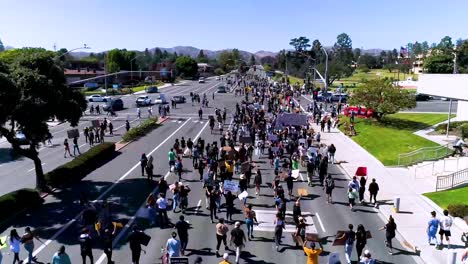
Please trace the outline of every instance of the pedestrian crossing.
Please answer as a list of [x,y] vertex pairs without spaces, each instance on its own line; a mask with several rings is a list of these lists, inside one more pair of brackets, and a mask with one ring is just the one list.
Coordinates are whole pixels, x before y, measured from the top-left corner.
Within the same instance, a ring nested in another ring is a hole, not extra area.
[[[177,123],[180,124],[186,121],[186,119],[180,118],[171,118],[171,122],[173,123]],[[207,121],[201,120],[192,120],[192,123],[196,123],[203,124]]]
[[[274,219],[275,221],[277,210],[254,210],[259,224],[254,226],[254,231],[274,232],[275,228]],[[306,221],[307,224],[306,231],[307,234],[318,234],[316,227],[313,220],[311,212],[302,212],[302,215]],[[286,211],[285,227],[284,232],[293,233],[297,230],[292,216],[294,212],[290,211]]]

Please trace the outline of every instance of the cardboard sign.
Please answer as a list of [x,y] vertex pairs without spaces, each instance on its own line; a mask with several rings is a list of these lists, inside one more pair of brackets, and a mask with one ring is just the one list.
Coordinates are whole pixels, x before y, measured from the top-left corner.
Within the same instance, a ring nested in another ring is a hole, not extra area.
[[100,126],[100,121],[98,120],[92,120],[91,123],[92,123],[92,127],[99,128]]
[[306,188],[298,188],[297,193],[298,191],[298,196],[304,196],[302,197],[308,196],[308,192]]
[[242,193],[238,195],[239,200],[243,201],[244,199],[248,197],[248,192],[247,191],[243,191]]
[[231,191],[233,193],[237,193],[238,191],[238,187],[239,183],[237,181],[233,181],[225,180],[224,183],[224,191],[226,192]]
[[268,140],[271,141],[277,141],[278,140],[278,136],[274,134],[269,134],[268,136]]
[[69,129],[71,130],[67,130],[68,139],[78,138],[80,133],[79,133],[78,129]]
[[170,264],[189,264],[189,259],[186,257],[171,257],[170,260]]
[[300,174],[300,170],[292,170],[291,174],[293,178],[297,180],[300,175],[298,174]]

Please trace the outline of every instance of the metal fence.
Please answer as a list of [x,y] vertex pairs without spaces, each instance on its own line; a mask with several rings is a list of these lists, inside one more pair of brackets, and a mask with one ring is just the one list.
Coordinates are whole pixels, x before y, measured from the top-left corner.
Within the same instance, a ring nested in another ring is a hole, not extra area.
[[446,157],[451,154],[452,154],[452,150],[449,149],[449,145],[448,144],[439,146],[431,147],[427,147],[416,150],[411,152],[398,155],[398,166],[407,166],[415,164],[423,161],[440,159]]
[[468,183],[468,169],[465,169],[448,175],[440,176],[437,177],[436,187],[436,191],[448,189],[467,183]]

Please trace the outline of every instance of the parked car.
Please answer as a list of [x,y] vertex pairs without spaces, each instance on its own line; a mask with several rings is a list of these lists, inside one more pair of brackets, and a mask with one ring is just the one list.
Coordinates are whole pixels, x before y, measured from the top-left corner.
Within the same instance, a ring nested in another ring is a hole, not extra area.
[[166,95],[164,94],[159,94],[158,96],[157,94],[155,101],[154,99],[154,104],[164,104],[168,103],[168,99]]
[[215,80],[220,80],[220,76],[216,76]]
[[331,99],[334,102],[339,102],[341,98],[341,102],[343,103],[346,103],[348,96],[348,94],[344,93],[333,93]]
[[96,94],[97,95],[92,95],[87,98],[89,102],[105,102],[110,101],[110,97],[108,96],[104,96]]
[[112,110],[115,111],[123,110],[124,108],[124,104],[122,99],[118,98],[117,99],[113,99],[108,102],[102,106],[102,109],[107,112],[108,111]]
[[416,93],[415,99],[416,97],[416,101],[428,101],[432,99],[432,97],[428,95],[424,94],[422,94],[418,93],[417,95]]
[[139,96],[136,100],[136,105],[139,106],[146,106],[151,105],[151,100],[148,95],[143,95],[145,96]]
[[327,99],[332,97],[333,95],[333,93],[329,91],[327,91],[324,95],[322,91],[320,91],[317,96],[317,100],[319,101],[323,101]]
[[176,103],[184,103],[186,102],[186,98],[183,96],[173,96],[172,100],[173,99]]
[[151,86],[147,88],[146,91],[148,93],[156,93],[158,92],[158,88],[155,86]]
[[217,92],[220,93],[226,93],[227,91],[226,92],[226,87],[224,86],[220,86],[218,87],[217,88]]
[[200,77],[198,81],[200,83],[205,83],[205,78],[204,77]]

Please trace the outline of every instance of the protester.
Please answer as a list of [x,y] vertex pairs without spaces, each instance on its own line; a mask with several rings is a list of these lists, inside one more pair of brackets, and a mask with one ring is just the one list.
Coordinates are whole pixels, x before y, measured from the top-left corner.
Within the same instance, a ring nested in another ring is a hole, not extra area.
[[439,226],[440,222],[439,219],[436,218],[436,212],[432,210],[431,215],[432,216],[428,223],[427,231],[428,239],[428,244],[431,245],[432,240],[435,240],[435,242],[436,248],[439,243],[437,237],[437,233]]
[[371,183],[369,185],[369,189],[368,189],[370,196],[370,201],[369,201],[371,204],[373,199],[374,201],[375,207],[379,206],[378,205],[377,200],[377,195],[379,190],[379,186],[376,182],[376,180],[377,179],[373,178]]
[[19,263],[23,263],[22,262],[19,258],[20,249],[20,245],[21,241],[20,237],[17,232],[16,229],[12,229],[10,232],[9,241],[9,246],[14,256],[13,263],[14,264],[17,262]]
[[252,204],[249,204],[248,206],[244,208],[245,224],[246,222],[247,230],[247,236],[249,240],[253,239],[254,238],[253,233],[253,227],[254,223],[258,223],[256,216],[255,211],[252,210]]
[[59,249],[53,256],[51,263],[52,264],[72,264],[68,255],[65,251],[65,246],[62,245]]
[[93,258],[92,249],[93,242],[91,237],[91,233],[89,229],[85,228],[82,232],[79,237],[80,248],[83,264],[86,264],[86,258],[89,257],[90,261],[91,264],[95,263],[94,262]]
[[231,230],[231,234],[230,245],[234,244],[235,246],[236,256],[235,260],[236,264],[239,263],[239,259],[241,254],[242,249],[245,245],[246,240],[244,232],[240,227],[241,223],[240,222],[236,222],[233,230]]
[[450,250],[450,238],[451,234],[450,229],[452,225],[452,219],[449,215],[448,209],[443,211],[444,216],[442,217],[441,218],[439,223],[440,227],[439,236],[440,234],[440,248],[444,247],[443,246],[443,239],[444,235],[445,235],[447,243],[447,246]]
[[224,219],[223,218],[219,218],[219,222],[216,226],[216,237],[217,241],[216,250],[216,256],[219,257],[219,249],[221,245],[221,242],[223,242],[225,247],[225,250],[229,250],[229,249],[226,242],[227,237],[227,233],[229,230],[228,226],[224,223]]
[[189,227],[190,229],[190,224],[186,221],[184,215],[180,215],[179,217],[179,221],[175,224],[174,228],[177,230],[177,234],[179,235],[180,243],[181,250],[180,250],[182,255],[184,255],[186,250],[189,238],[188,231]]
[[356,234],[353,230],[354,226],[351,224],[348,225],[349,230],[345,232],[339,237],[336,238],[339,239],[345,239],[345,255],[347,263],[350,264],[351,262],[351,258],[354,242],[356,238]]
[[386,247],[387,247],[389,251],[388,251],[390,255],[393,255],[393,251],[392,240],[396,235],[396,231],[397,227],[394,221],[394,218],[390,215],[388,223],[383,227],[379,230],[386,230],[386,235],[385,233],[386,239]]
[[166,245],[166,249],[169,255],[169,259],[173,257],[179,257],[181,254],[181,243],[180,241],[176,239],[177,235],[176,231],[171,233],[171,238],[168,239]]
[[307,241],[304,241],[303,248],[304,252],[307,256],[307,264],[319,264],[319,256],[323,251],[323,247],[321,243],[319,243],[320,247],[319,249],[315,249],[315,243],[313,242],[310,243],[310,248],[306,245],[308,244]]
[[367,241],[367,234],[365,229],[363,225],[361,224],[359,224],[357,228],[356,235],[355,234],[356,242],[356,250],[358,258],[358,259],[361,257],[362,253],[363,250],[366,245]]
[[134,226],[132,230],[132,231],[128,237],[128,240],[131,252],[132,264],[139,264],[139,262],[141,254],[142,249],[141,246],[143,232],[136,226]]

